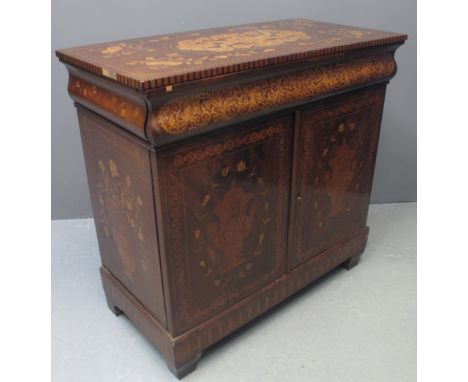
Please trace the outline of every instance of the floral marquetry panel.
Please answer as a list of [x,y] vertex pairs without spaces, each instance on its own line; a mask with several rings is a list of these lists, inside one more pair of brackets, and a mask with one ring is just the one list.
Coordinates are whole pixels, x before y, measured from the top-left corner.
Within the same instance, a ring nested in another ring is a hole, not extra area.
[[82,109],[78,109],[83,145],[85,153],[87,173],[96,227],[103,265],[120,279],[125,285],[161,322],[165,323],[165,314],[154,212],[154,204],[152,191],[150,157],[148,150],[139,144],[117,133],[110,123],[92,113]]
[[306,108],[301,114],[300,145],[296,167],[297,172],[295,214],[293,224],[289,266],[294,267],[365,227],[366,221],[383,105],[385,86],[375,88],[350,95],[337,97],[331,101]]
[[213,315],[283,274],[285,270],[285,259],[291,153],[292,118],[286,117],[253,126],[207,141],[201,139],[161,154],[160,160],[162,211],[164,216],[166,257],[170,271],[170,288],[173,294],[173,315],[178,326],[173,330],[177,333]]

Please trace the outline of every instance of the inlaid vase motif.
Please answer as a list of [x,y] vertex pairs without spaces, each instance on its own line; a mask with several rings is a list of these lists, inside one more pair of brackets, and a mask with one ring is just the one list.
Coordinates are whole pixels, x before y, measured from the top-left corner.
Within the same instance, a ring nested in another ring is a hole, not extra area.
[[100,178],[97,184],[99,198],[99,202],[102,207],[98,215],[98,220],[102,225],[105,235],[113,238],[116,244],[116,251],[121,261],[123,268],[125,274],[130,281],[133,281],[137,265],[135,256],[137,253],[142,256],[141,261],[141,267],[145,272],[148,266],[147,261],[143,253],[142,248],[133,248],[129,232],[137,237],[140,244],[144,242],[143,227],[139,218],[140,210],[143,206],[143,202],[142,197],[133,190],[131,178],[127,175],[122,179],[118,166],[112,158],[107,161],[99,160],[98,164],[100,171]]
[[226,272],[240,265],[246,260],[242,253],[245,238],[250,233],[252,226],[255,209],[255,205],[250,203],[253,198],[253,193],[245,192],[239,185],[232,185],[229,191],[225,194],[223,199],[214,209],[214,214],[218,221],[212,220],[207,223],[207,232],[215,247],[223,253],[223,257],[220,264],[220,272]]
[[330,217],[343,212],[346,208],[347,191],[355,175],[354,169],[355,163],[356,151],[346,143],[345,143],[339,147],[335,156],[328,162],[331,167],[331,171],[326,174],[326,183],[327,193],[330,198],[331,204]]

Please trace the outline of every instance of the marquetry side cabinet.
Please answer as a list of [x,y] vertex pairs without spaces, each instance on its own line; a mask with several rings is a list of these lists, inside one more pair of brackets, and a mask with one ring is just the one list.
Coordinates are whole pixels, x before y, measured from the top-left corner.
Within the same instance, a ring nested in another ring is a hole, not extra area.
[[77,108],[90,191],[102,263],[101,275],[108,305],[116,315],[124,312],[142,333],[159,349],[174,374],[180,378],[194,369],[203,350],[266,311],[338,265],[350,268],[357,264],[366,244],[368,232],[366,222],[386,86],[396,71],[394,52],[407,39],[405,35],[299,19],[294,19],[142,38],[59,50],[56,54],[69,70],[69,92]]

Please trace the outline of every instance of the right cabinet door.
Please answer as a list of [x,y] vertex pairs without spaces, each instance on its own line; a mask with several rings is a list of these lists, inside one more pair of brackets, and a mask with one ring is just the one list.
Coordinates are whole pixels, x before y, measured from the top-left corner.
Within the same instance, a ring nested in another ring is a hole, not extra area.
[[298,113],[295,134],[294,171],[291,200],[291,220],[288,261],[288,269],[291,269],[339,242],[348,238],[366,225],[367,214],[374,170],[385,91],[385,85],[380,86],[335,97],[327,101],[315,104],[305,108]]

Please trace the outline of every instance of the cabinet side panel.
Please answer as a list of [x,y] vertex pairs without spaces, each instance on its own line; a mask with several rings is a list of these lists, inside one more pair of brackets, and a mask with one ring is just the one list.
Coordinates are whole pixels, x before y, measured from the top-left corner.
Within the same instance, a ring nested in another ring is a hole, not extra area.
[[385,85],[336,97],[328,101],[305,107],[301,114],[298,134],[300,155],[296,166],[298,175],[296,180],[295,213],[293,218],[292,243],[289,256],[288,267],[292,268],[323,251],[339,241],[348,238],[356,232],[365,227],[372,183],[385,91]]
[[116,126],[93,113],[78,106],[78,115],[95,223],[103,266],[119,279],[138,300],[165,326],[166,321],[155,219],[150,158],[150,151],[142,144],[118,130]]

